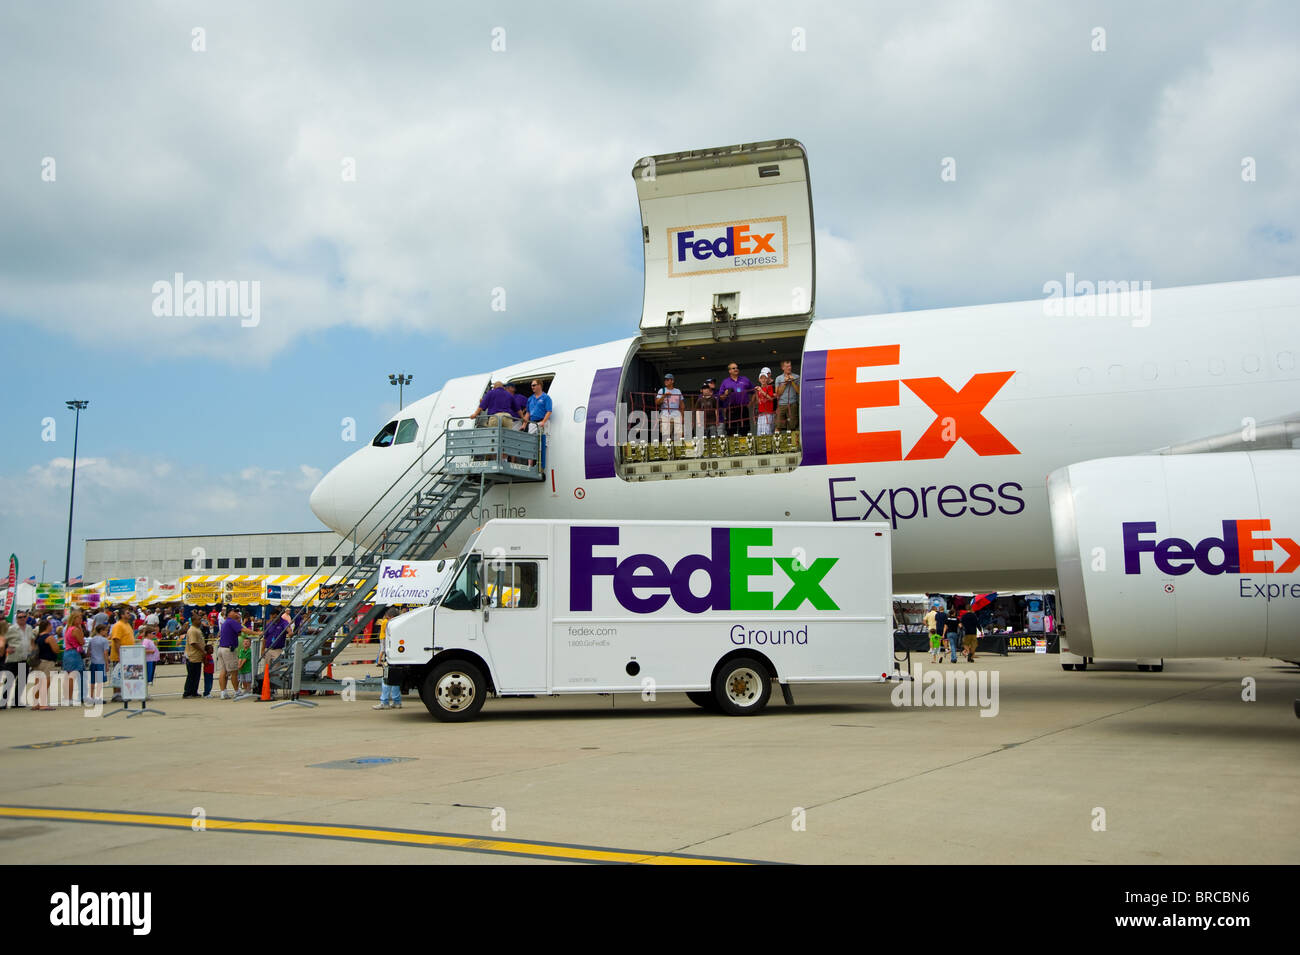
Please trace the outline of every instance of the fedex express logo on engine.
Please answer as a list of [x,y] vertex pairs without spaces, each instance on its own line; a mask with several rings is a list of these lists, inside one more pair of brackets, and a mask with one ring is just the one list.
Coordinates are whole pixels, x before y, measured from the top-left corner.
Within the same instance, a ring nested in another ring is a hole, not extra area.
[[[1218,537],[1210,536],[1195,543],[1179,537],[1156,538],[1157,522],[1122,522],[1125,574],[1141,574],[1144,553],[1151,553],[1155,569],[1164,574],[1174,576],[1186,574],[1194,568],[1208,575],[1260,573],[1293,573],[1300,569],[1300,545],[1292,538],[1269,535],[1272,523],[1269,519],[1222,520],[1222,534]],[[1270,558],[1278,548],[1283,552],[1279,561]]]
[[669,276],[694,275],[786,267],[788,263],[786,216],[763,218],[669,228],[667,232]]
[[[793,557],[760,553],[773,547],[773,528],[711,528],[709,554],[686,554],[672,564],[656,554],[639,553],[620,558],[612,555],[620,540],[619,527],[574,526],[570,528],[570,611],[592,611],[596,580],[607,577],[617,603],[630,612],[645,614],[657,612],[671,600],[687,613],[703,613],[710,610],[794,610],[806,603],[819,610],[840,609],[824,588],[823,580],[839,558],[818,556],[806,567]],[[762,578],[770,578],[775,590],[750,590]],[[708,585],[701,594],[695,587]]]

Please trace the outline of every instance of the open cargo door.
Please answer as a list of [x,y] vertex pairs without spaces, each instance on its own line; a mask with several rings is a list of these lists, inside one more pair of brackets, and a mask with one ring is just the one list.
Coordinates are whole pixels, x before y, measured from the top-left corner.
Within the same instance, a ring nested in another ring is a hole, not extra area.
[[815,254],[809,177],[805,150],[799,142],[787,139],[642,158],[633,169],[641,212],[646,277],[640,327],[645,340],[675,343],[729,339],[806,328],[812,317],[815,294]]

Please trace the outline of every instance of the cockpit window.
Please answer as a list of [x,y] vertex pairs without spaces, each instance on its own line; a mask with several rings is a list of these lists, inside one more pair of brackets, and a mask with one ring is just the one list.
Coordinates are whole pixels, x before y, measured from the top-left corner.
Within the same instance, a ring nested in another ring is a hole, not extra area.
[[397,445],[411,443],[415,440],[418,429],[417,423],[415,419],[405,419],[400,421],[397,427],[395,440],[392,442]]
[[394,442],[394,437],[397,431],[398,426],[398,422],[392,421],[387,424],[375,437],[372,442],[372,446],[377,447],[390,447]]

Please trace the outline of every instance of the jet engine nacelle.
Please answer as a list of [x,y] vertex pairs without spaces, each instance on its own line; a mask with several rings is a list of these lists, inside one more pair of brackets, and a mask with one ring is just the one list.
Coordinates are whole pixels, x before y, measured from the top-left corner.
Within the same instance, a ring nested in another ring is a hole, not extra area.
[[1252,452],[1137,456],[1092,460],[1060,468],[1048,477],[1049,501],[1063,615],[1070,652],[1087,657],[1127,659],[1234,655],[1300,660],[1300,451],[1273,450]]

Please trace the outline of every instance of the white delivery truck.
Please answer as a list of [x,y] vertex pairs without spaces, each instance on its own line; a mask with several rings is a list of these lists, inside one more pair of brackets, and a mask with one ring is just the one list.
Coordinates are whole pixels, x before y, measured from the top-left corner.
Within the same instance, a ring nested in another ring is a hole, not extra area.
[[441,721],[466,721],[476,717],[487,695],[534,696],[539,694],[685,692],[694,703],[737,716],[761,712],[777,680],[787,703],[793,703],[792,684],[889,681],[894,668],[891,610],[891,537],[888,523],[735,523],[643,521],[492,520],[471,537],[435,603],[390,620],[384,635],[390,682],[418,690],[429,711]]

